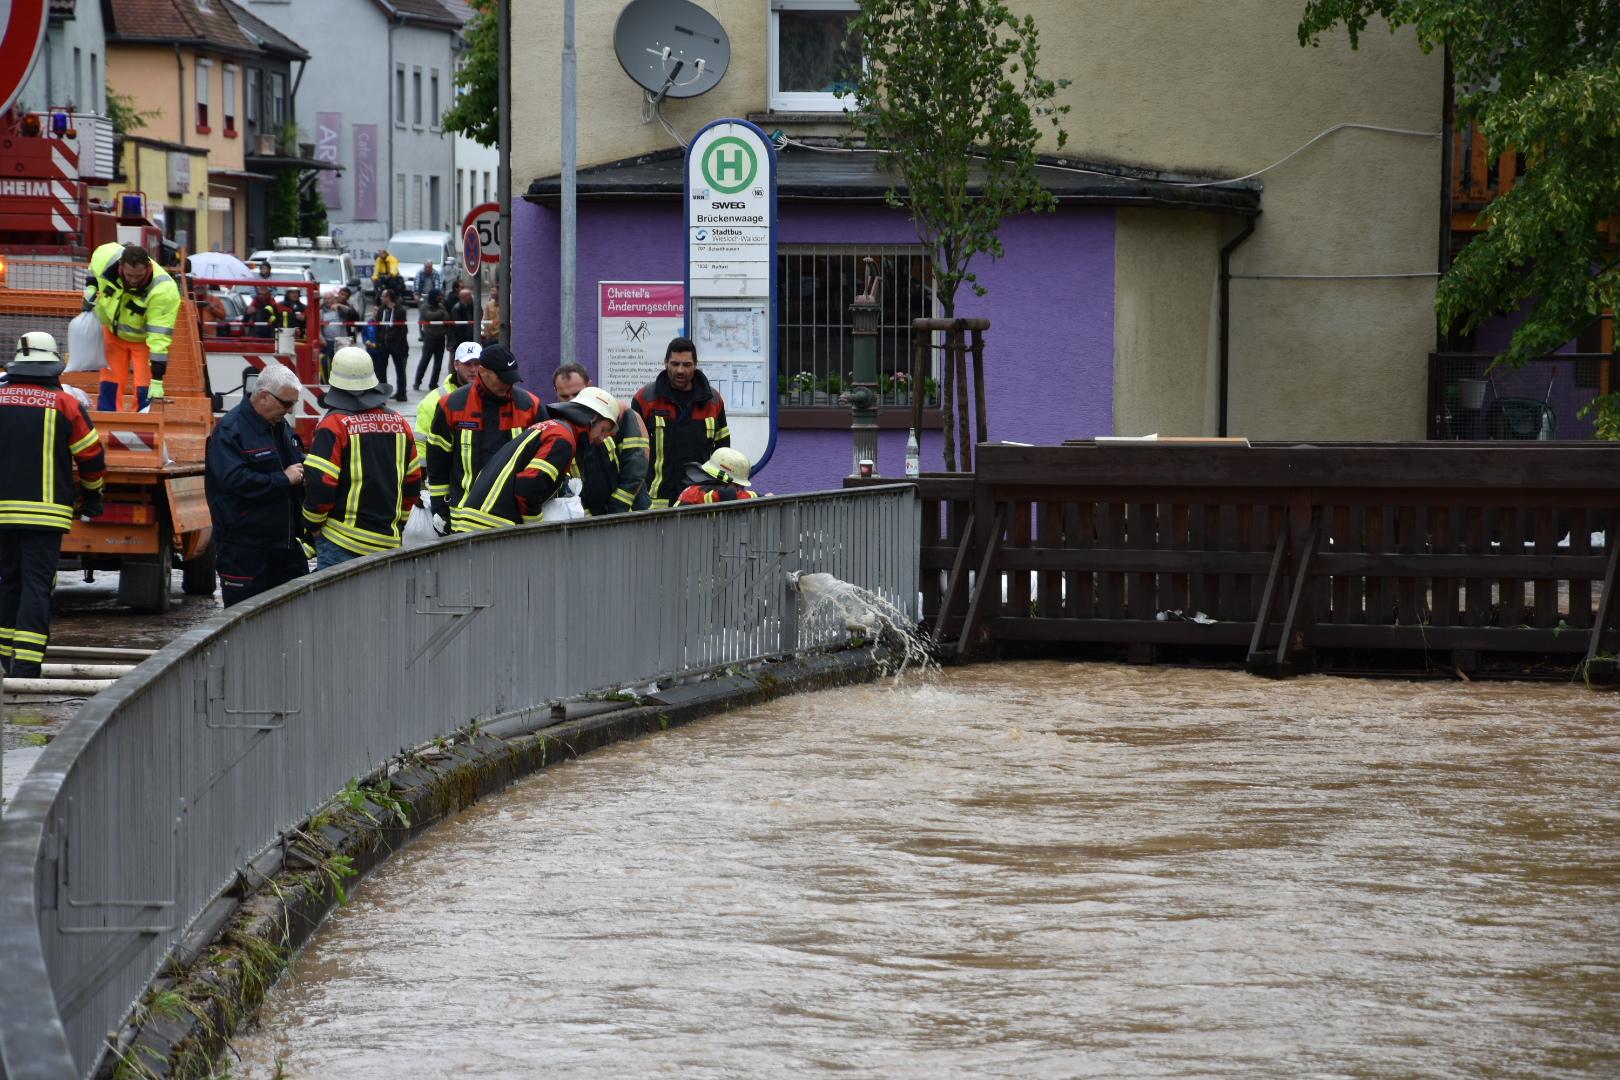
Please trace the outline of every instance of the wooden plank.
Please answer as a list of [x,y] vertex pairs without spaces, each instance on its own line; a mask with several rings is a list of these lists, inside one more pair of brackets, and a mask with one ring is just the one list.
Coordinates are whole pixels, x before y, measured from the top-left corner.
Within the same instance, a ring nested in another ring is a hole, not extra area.
[[1443,567],[1436,560],[1455,556],[1459,519],[1458,508],[1449,505],[1431,507],[1429,527],[1430,536],[1429,559],[1432,573],[1430,602],[1434,626],[1448,626],[1457,624],[1458,602],[1457,576],[1443,571]]
[[[1350,535],[1350,508],[1345,506],[1330,507],[1327,513],[1329,545],[1331,550],[1336,553],[1352,550],[1352,539]],[[1331,581],[1328,622],[1345,623],[1350,621],[1350,579],[1348,575],[1338,576],[1325,575]]]
[[[1176,504],[1162,508],[1160,522],[1169,521],[1169,542],[1167,546],[1173,551],[1186,552],[1190,550],[1190,510],[1185,504]],[[1161,584],[1168,578],[1169,588],[1168,596],[1161,590],[1161,609],[1180,609],[1190,615],[1195,610],[1191,601],[1189,574],[1184,572],[1171,572],[1167,575],[1161,572]]]
[[1188,621],[1172,621],[1113,619],[1068,619],[1052,620],[1006,616],[984,624],[995,640],[1119,644],[1145,643],[1154,644],[1215,645],[1241,647],[1247,643],[1251,626],[1246,623],[1199,624]]
[[1148,575],[1213,571],[1262,577],[1270,568],[1269,552],[1140,550],[1129,548],[1053,549],[1036,548],[1016,549],[1008,547],[1001,550],[996,565],[998,569],[1009,571],[1066,571],[1083,569],[1093,572],[1128,572]]
[[[1558,600],[1558,580],[1539,573],[1534,579],[1532,588],[1534,612],[1533,626],[1549,628],[1554,627],[1559,623]],[[1534,550],[1539,562],[1543,563],[1560,552],[1554,529],[1554,515],[1552,509],[1539,508],[1534,511],[1533,534]]]
[[[1087,503],[1065,503],[1065,548],[1092,548],[1095,544],[1094,505]],[[1067,578],[1070,588],[1069,596],[1065,603],[1065,614],[1070,617],[1090,618],[1094,614],[1095,578],[1091,571],[1068,571]]]
[[[1568,621],[1572,627],[1589,629],[1592,625],[1592,586],[1589,580],[1576,578],[1569,581]],[[1572,555],[1578,557],[1589,556],[1592,550],[1590,517],[1585,509],[1575,509],[1570,512],[1569,519],[1570,541],[1569,550]]]
[[980,616],[986,591],[993,589],[999,594],[1001,580],[999,574],[991,575],[990,569],[1001,541],[1006,519],[1006,507],[998,504],[990,530],[962,629],[957,644],[957,655],[965,655],[971,643],[975,626]]
[[[1048,501],[1039,505],[1038,538],[1040,550],[1062,552],[1064,504]],[[1045,571],[1038,578],[1038,615],[1049,618],[1062,617],[1062,598],[1066,591],[1065,574],[1057,571]]]
[[[1497,600],[1498,620],[1497,625],[1503,627],[1517,627],[1523,620],[1524,597],[1523,584],[1517,574],[1508,574],[1497,578],[1498,596]],[[1503,508],[1497,511],[1499,550],[1505,554],[1521,555],[1523,548],[1523,536],[1519,512],[1514,508]]]
[[[1300,617],[1310,581],[1310,571],[1318,540],[1318,528],[1314,523],[1307,533],[1301,549],[1296,553],[1297,571],[1279,639],[1275,662],[1279,668],[1285,665],[1292,646],[1295,633],[1305,634]],[[1308,624],[1311,620],[1307,618],[1304,622]]]
[[[1403,575],[1396,580],[1397,623],[1424,623],[1428,614],[1419,600],[1418,577],[1414,575]],[[1414,555],[1419,549],[1416,506],[1403,505],[1396,508],[1396,551],[1403,555]]]
[[1589,641],[1584,658],[1589,665],[1601,653],[1604,640],[1613,620],[1618,605],[1613,601],[1617,583],[1617,572],[1620,568],[1620,539],[1615,536],[1615,520],[1611,517],[1606,538],[1606,545],[1608,549],[1608,560],[1596,619],[1592,631],[1588,636]]
[[1263,644],[1273,598],[1281,576],[1287,544],[1288,536],[1286,531],[1279,529],[1269,572],[1266,576],[1261,600],[1258,607],[1250,641],[1247,663],[1251,665],[1258,663]]
[[1357,553],[1340,554],[1324,552],[1318,555],[1316,563],[1319,571],[1326,573],[1389,578],[1428,574],[1447,574],[1453,577],[1475,574],[1490,576],[1573,578],[1596,580],[1602,576],[1606,563],[1602,556],[1553,555],[1543,558],[1531,553],[1519,555],[1449,555]]
[[941,613],[935,624],[933,637],[936,645],[941,641],[948,625],[952,619],[956,598],[966,579],[969,552],[975,534],[973,517],[970,513],[959,540],[955,558],[948,578],[940,608]]
[[[1122,618],[1126,616],[1123,573],[1101,573],[1098,578],[1098,602],[1099,614],[1105,618]],[[1098,543],[1106,548],[1119,548],[1124,541],[1123,526],[1124,511],[1122,504],[1115,502],[1107,502],[1096,505]]]
[[1315,649],[1350,648],[1369,650],[1398,649],[1433,652],[1452,650],[1467,650],[1578,655],[1585,644],[1580,634],[1568,633],[1556,634],[1552,631],[1534,628],[1399,626],[1340,626],[1329,624],[1319,624],[1311,629],[1311,642]]
[[[1011,506],[1009,535],[1005,551],[1032,554],[1030,550],[1033,540],[1033,504],[1026,500],[1021,500]],[[1026,615],[1031,613],[1031,589],[1029,572],[1021,572],[1009,575],[1006,593],[1006,606],[1013,614]],[[994,617],[1001,612],[986,610],[985,617]],[[1005,563],[998,563],[998,568],[1005,568]],[[1001,597],[997,596],[993,600],[999,601]]]
[[[1489,587],[1484,573],[1469,573],[1465,585],[1465,624],[1471,626],[1483,626],[1488,623],[1492,604]],[[1465,551],[1471,555],[1481,555],[1488,550],[1486,542],[1485,510],[1477,505],[1469,505],[1465,512]]]

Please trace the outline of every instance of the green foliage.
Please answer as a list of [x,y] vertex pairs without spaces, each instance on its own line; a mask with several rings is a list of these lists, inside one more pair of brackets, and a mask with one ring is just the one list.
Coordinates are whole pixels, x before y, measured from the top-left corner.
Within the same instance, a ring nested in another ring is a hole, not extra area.
[[330,232],[327,209],[320,187],[318,175],[302,181],[299,204],[299,221],[300,227],[297,235],[311,237],[326,235]]
[[1601,440],[1620,441],[1620,391],[1596,397],[1580,409],[1577,415],[1582,418],[1595,414],[1595,437]]
[[110,85],[105,88],[106,114],[115,132],[120,135],[126,135],[131,132],[147,126],[149,121],[162,115],[161,110],[139,110],[135,107],[133,95],[117,93]]
[[1439,284],[1436,306],[1443,323],[1472,330],[1493,313],[1508,313],[1529,302],[1534,305],[1498,362],[1516,366],[1552,350],[1586,330],[1620,298],[1620,266],[1598,232],[1598,224],[1620,209],[1620,4],[1598,0],[1525,0],[1508,6],[1495,0],[1309,0],[1299,27],[1300,43],[1317,46],[1323,33],[1342,24],[1354,48],[1373,17],[1382,17],[1392,30],[1411,25],[1423,50],[1445,48],[1454,67],[1458,122],[1476,121],[1493,158],[1511,149],[1524,152],[1528,169],[1511,191],[1490,203],[1483,216],[1488,229],[1462,250]]
[[467,24],[463,32],[467,50],[465,63],[455,75],[454,84],[458,91],[451,107],[441,119],[445,129],[468,137],[486,147],[496,146],[499,134],[499,24],[495,0],[468,0],[477,13]]
[[933,252],[935,285],[946,317],[954,317],[956,291],[965,281],[981,297],[985,291],[968,267],[976,254],[985,253],[996,259],[1005,253],[997,233],[1002,218],[1022,212],[1054,210],[1055,201],[1036,179],[1037,145],[1043,125],[1050,122],[1060,148],[1068,139],[1060,120],[1070,107],[1052,104],[1058,89],[1066,84],[1037,75],[1038,35],[1033,16],[1015,17],[1002,0],[861,0],[861,13],[851,22],[851,41],[858,40],[862,64],[851,72],[856,103],[855,130],[871,147],[887,151],[884,162],[898,183],[887,193],[890,205],[910,208],[921,240]]
[[268,211],[268,225],[270,237],[277,237],[298,235],[300,197],[298,187],[298,170],[290,168],[279,169],[272,185],[270,203]]

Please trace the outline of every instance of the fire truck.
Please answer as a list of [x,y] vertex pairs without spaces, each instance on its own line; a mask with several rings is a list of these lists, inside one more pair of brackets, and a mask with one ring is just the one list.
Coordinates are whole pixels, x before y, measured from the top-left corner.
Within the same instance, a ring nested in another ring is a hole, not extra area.
[[[232,393],[244,391],[267,362],[285,363],[299,373],[304,398],[292,419],[307,443],[319,418],[319,287],[304,281],[189,281],[173,269],[185,297],[169,355],[164,397],[141,413],[128,395],[115,412],[90,411],[107,454],[106,514],[92,522],[76,521],[63,543],[63,568],[119,571],[118,602],[137,610],[162,613],[170,607],[173,568],[180,567],[186,595],[211,595],[216,585],[211,522],[203,490],[205,446],[216,415]],[[162,263],[164,239],[147,218],[140,192],[116,193],[111,208],[93,208],[78,170],[78,131],[56,118],[20,117],[11,111],[0,117],[0,339],[11,342],[30,329],[51,332],[70,361],[68,323],[83,310],[82,292],[91,250],[105,242],[140,243]],[[307,320],[302,335],[290,330],[268,341],[241,334],[244,328],[202,323],[190,298],[193,285],[231,287],[270,284],[279,296],[288,288],[305,290]],[[209,377],[209,356],[234,368],[231,389],[216,393]],[[96,400],[100,373],[80,370],[62,376]]]

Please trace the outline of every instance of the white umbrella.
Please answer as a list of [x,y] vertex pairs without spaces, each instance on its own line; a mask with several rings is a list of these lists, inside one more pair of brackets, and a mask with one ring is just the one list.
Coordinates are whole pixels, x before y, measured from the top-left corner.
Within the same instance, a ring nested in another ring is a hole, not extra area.
[[257,276],[242,260],[229,253],[204,251],[190,255],[191,274],[196,277],[229,279],[244,278],[253,278]]

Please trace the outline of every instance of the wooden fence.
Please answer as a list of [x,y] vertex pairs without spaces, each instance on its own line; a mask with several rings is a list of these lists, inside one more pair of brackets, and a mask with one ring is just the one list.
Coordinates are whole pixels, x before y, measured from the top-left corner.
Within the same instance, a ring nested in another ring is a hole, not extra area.
[[1151,660],[1160,646],[1241,648],[1250,669],[1274,674],[1299,670],[1321,650],[1425,653],[1432,663],[1474,672],[1487,652],[1545,656],[1608,669],[1605,631],[1616,623],[1615,580],[1620,549],[1608,525],[1620,522],[1620,447],[1589,444],[1366,444],[1219,446],[1103,446],[1081,443],[1056,447],[980,446],[976,474],[924,475],[919,483],[924,519],[920,556],[926,619],[962,653],[986,642],[1110,643],[1125,646],[1131,659]]

